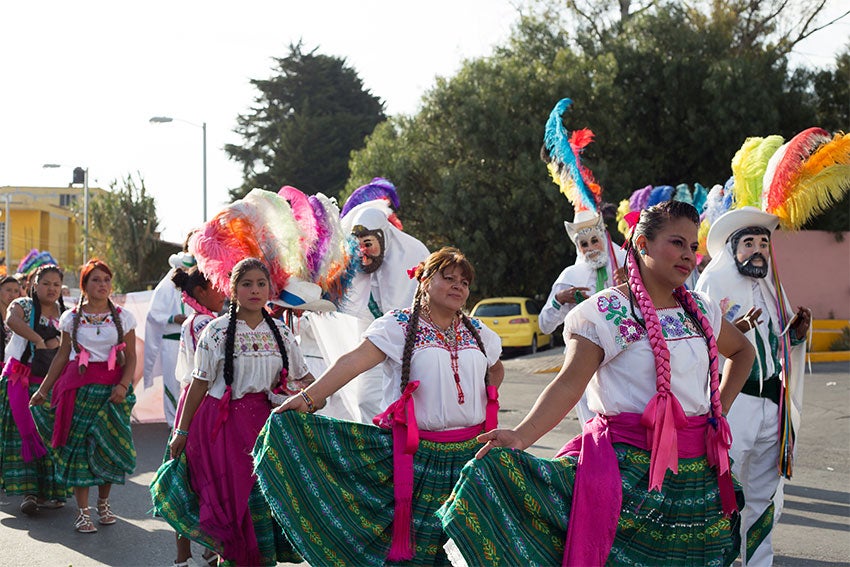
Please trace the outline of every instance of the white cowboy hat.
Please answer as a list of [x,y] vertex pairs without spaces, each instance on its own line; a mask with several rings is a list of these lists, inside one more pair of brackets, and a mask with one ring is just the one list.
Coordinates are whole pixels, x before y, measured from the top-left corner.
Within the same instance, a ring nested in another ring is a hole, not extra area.
[[322,290],[320,286],[316,284],[293,277],[291,277],[285,289],[282,291],[277,299],[271,300],[271,303],[288,308],[308,311],[321,312],[336,311],[336,306],[331,302],[321,298]]
[[719,255],[731,235],[740,229],[752,226],[764,227],[772,233],[777,227],[780,219],[775,215],[762,211],[756,207],[748,206],[729,211],[723,214],[711,225],[707,236],[706,245],[708,253],[712,257]]
[[598,213],[588,210],[581,210],[576,213],[573,222],[564,221],[565,228],[570,239],[574,242],[579,231],[587,228],[598,227],[602,230],[601,217]]

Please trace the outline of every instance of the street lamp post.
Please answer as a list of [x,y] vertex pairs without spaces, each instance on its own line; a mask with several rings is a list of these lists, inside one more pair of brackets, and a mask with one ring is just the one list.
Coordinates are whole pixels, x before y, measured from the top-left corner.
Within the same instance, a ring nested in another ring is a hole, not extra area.
[[149,123],[166,123],[174,121],[183,122],[192,126],[197,127],[202,129],[203,170],[203,222],[207,222],[207,163],[206,122],[202,122],[201,125],[181,119],[165,116],[155,116],[149,119]]
[[[88,167],[78,167],[74,169],[74,175],[72,179],[72,183],[79,183],[78,179],[80,171],[82,173],[83,195],[84,202],[83,211],[83,255],[83,264],[87,264],[88,258],[89,213],[89,182]],[[61,164],[51,163],[45,163],[42,168],[58,168],[63,166]]]

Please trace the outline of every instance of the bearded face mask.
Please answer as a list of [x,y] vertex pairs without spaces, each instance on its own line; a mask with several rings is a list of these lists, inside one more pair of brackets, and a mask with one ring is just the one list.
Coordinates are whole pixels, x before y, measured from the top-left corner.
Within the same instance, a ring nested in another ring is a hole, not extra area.
[[755,278],[765,278],[769,270],[769,242],[770,232],[762,227],[747,227],[736,232],[730,238],[730,242],[735,255],[735,261],[738,272],[745,276]]
[[605,237],[596,228],[588,228],[577,232],[575,241],[578,253],[582,255],[587,263],[591,266],[596,269],[603,267],[608,263],[608,255],[605,244]]
[[375,230],[370,230],[357,224],[352,232],[358,238],[359,244],[359,256],[362,268],[365,273],[370,274],[379,269],[383,262],[384,256],[384,238],[383,231],[379,229]]

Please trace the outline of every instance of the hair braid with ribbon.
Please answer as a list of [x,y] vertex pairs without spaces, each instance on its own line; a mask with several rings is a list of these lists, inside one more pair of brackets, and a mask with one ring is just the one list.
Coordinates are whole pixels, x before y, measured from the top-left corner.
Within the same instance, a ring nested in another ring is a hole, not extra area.
[[401,373],[401,390],[403,393],[407,386],[410,376],[410,369],[413,351],[416,335],[418,331],[420,315],[422,307],[422,297],[423,293],[421,274],[421,265],[416,268],[419,281],[417,287],[405,336],[405,341],[403,349]]

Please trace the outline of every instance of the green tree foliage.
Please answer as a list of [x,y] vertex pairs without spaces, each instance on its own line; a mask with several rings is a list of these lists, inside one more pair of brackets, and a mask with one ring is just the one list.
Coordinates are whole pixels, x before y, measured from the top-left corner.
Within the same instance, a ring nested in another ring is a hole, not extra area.
[[229,144],[224,148],[230,158],[242,164],[244,181],[241,187],[230,190],[230,197],[235,200],[257,187],[276,192],[283,185],[293,185],[308,194],[322,192],[330,196],[338,196],[349,176],[348,162],[351,151],[363,147],[365,138],[385,118],[381,101],[366,90],[356,72],[343,59],[304,51],[300,43],[290,46],[290,53],[284,58],[275,58],[276,65],[272,78],[250,80],[259,92],[249,113],[238,116],[236,132],[245,140],[241,145]]
[[676,3],[644,2],[629,12],[630,1],[619,2],[620,16],[608,23],[596,17],[597,29],[570,34],[564,27],[566,19],[550,9],[524,15],[509,42],[490,57],[466,62],[453,78],[441,78],[423,98],[421,109],[415,116],[396,117],[376,128],[364,149],[353,153],[347,193],[379,174],[396,183],[403,204],[399,213],[407,231],[423,240],[432,249],[449,243],[462,249],[479,269],[474,295],[545,295],[559,272],[575,259],[575,251],[564,232],[563,221],[574,218],[571,207],[552,182],[539,156],[546,117],[558,99],[569,96],[575,103],[564,118],[568,130],[589,126],[597,136],[582,158],[605,188],[604,200],[615,203],[642,186],[699,182],[709,188],[731,176],[731,159],[746,137],[779,133],[787,138],[815,123],[819,108],[808,74],[790,69],[776,44],[747,36],[744,50],[742,26],[734,12],[715,2],[715,12],[699,12]]
[[110,191],[92,199],[89,208],[90,232],[89,242],[90,246],[89,257],[98,257],[104,260],[113,272],[113,284],[116,291],[122,293],[140,290],[157,281],[162,274],[164,264],[158,261],[161,255],[158,251],[165,244],[160,243],[157,232],[158,221],[154,199],[146,190],[143,178],[139,175],[137,180],[130,174],[119,183],[116,179],[110,183]]

